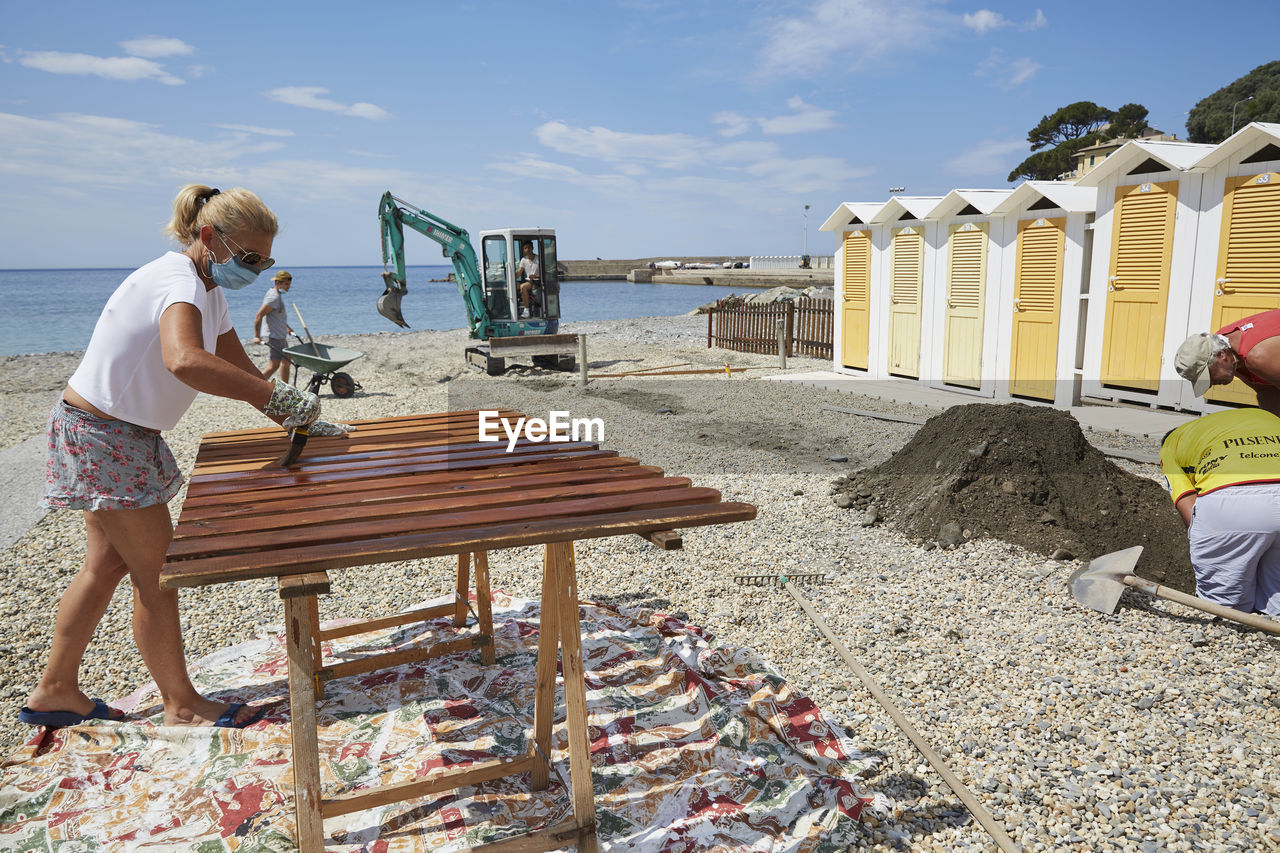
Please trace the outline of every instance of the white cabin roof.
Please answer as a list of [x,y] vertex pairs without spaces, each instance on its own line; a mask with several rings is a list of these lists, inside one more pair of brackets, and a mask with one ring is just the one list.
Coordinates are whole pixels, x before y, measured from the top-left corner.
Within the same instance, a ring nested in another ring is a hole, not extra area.
[[1047,198],[1057,206],[1069,212],[1096,212],[1096,188],[1079,186],[1068,182],[1032,180],[1024,182],[992,210],[994,214],[1004,215],[1025,210],[1042,198]]
[[841,204],[831,216],[820,226],[819,231],[837,231],[851,224],[868,224],[884,205],[884,202],[847,202]]
[[989,214],[1005,199],[1012,193],[1013,189],[956,189],[947,194],[933,209],[929,214],[929,218],[938,219],[957,214],[970,205],[985,215]]
[[878,224],[896,221],[902,218],[903,214],[909,214],[911,219],[925,219],[943,197],[939,196],[895,196],[888,201],[870,221]]
[[1274,123],[1252,122],[1218,145],[1194,164],[1194,168],[1200,170],[1210,169],[1235,156],[1244,155],[1267,143],[1280,144],[1280,124]]
[[1078,180],[1075,185],[1082,187],[1095,187],[1112,175],[1125,172],[1152,158],[1168,167],[1170,171],[1185,171],[1191,169],[1201,159],[1214,149],[1215,145],[1175,141],[1154,141],[1131,140]]

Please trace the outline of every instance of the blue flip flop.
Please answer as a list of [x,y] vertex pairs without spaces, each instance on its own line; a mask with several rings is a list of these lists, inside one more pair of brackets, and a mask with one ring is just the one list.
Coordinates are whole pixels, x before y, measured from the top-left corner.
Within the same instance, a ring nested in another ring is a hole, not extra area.
[[246,703],[232,703],[229,707],[214,723],[214,727],[231,728],[244,728],[262,719],[266,711],[265,707],[259,707],[256,713],[237,725],[236,718],[240,710],[244,707]]
[[90,720],[97,719],[115,721],[123,718],[123,713],[113,717],[113,709],[99,698],[93,698],[94,707],[87,715],[69,711],[34,711],[25,706],[20,709],[19,720],[24,724],[58,728],[78,725]]

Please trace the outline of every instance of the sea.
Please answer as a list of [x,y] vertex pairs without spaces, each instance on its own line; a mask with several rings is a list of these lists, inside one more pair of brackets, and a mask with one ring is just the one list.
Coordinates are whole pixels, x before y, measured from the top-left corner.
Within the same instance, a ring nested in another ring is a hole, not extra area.
[[[132,269],[44,269],[40,270],[0,270],[0,356],[85,350],[96,322],[108,298]],[[322,342],[332,335],[406,332],[380,315],[374,305],[384,290],[380,267],[289,267],[294,282],[285,299],[290,326],[305,338],[299,312],[313,338]],[[574,322],[679,315],[729,294],[730,288],[712,286],[635,284],[622,280],[562,282],[562,330],[572,332]],[[442,280],[454,270],[451,266],[408,266],[407,271],[408,290],[400,306],[410,330],[444,330],[468,326],[463,301],[455,283]],[[233,324],[241,339],[253,338],[253,318],[271,281],[268,273],[247,288],[227,293]]]

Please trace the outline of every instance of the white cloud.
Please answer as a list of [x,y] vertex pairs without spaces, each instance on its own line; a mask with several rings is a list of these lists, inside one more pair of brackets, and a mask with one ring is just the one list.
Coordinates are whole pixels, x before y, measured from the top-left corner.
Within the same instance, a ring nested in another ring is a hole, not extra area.
[[22,51],[17,62],[23,66],[57,74],[98,76],[106,79],[126,81],[134,81],[151,79],[169,85],[182,85],[184,81],[166,71],[163,66],[151,60],[136,56],[126,57],[99,57],[86,54],[51,51]]
[[[531,156],[517,162],[497,164],[492,167],[525,177],[536,176],[588,187],[604,192],[669,192],[674,185],[686,196],[700,186],[705,194],[742,206],[753,192],[761,199],[815,190],[859,178],[871,173],[866,169],[853,167],[841,158],[818,156],[796,158],[786,157],[776,143],[765,141],[734,141],[718,145],[713,139],[683,134],[643,134],[615,131],[605,127],[576,128],[561,122],[548,122],[536,129],[535,138],[553,151],[609,165],[611,172],[597,173]],[[806,105],[796,97],[790,105],[795,109]],[[660,170],[650,176],[649,167],[654,166]],[[748,203],[753,209],[759,206],[759,201]]]
[[263,94],[268,99],[298,107],[327,111],[355,117],[377,120],[389,118],[391,114],[382,108],[370,103],[360,102],[348,105],[322,96],[329,94],[330,90],[326,88],[313,86],[293,86],[271,89]]
[[982,9],[974,13],[967,13],[962,16],[963,25],[974,30],[980,34],[1002,27],[1010,25],[1011,22],[998,13],[987,9]]
[[1028,81],[1042,66],[1029,58],[1016,59],[1009,67],[1009,74],[1003,84],[1004,88],[1011,89]]
[[[166,133],[156,125],[106,116],[63,114],[41,119],[0,112],[0,183],[11,184],[18,179],[34,183],[42,193],[106,198],[116,191],[170,198],[181,184],[198,181],[217,186],[247,186],[267,200],[287,198],[291,204],[314,203],[331,207],[337,199],[365,204],[387,187],[401,188],[406,193],[422,185],[420,176],[402,169],[360,166],[325,160],[261,159],[283,148],[280,140],[258,138],[239,132],[191,137]],[[155,218],[162,222],[165,210],[156,211]]]
[[157,58],[178,55],[188,55],[194,53],[194,48],[178,38],[158,36],[143,36],[118,43],[126,52],[134,56],[149,58]]
[[251,140],[241,134],[207,140],[168,135],[152,124],[104,116],[65,113],[42,119],[0,112],[0,174],[40,179],[48,183],[93,188],[162,184],[177,186],[207,174],[209,170],[235,161],[239,156],[273,150],[281,144],[273,141]]
[[751,163],[778,156],[780,149],[776,143],[761,141],[739,141],[717,146],[708,152],[708,161],[719,164]]
[[729,111],[722,111],[712,115],[711,120],[713,124],[719,126],[719,134],[726,137],[732,137],[740,135],[750,130],[753,121],[737,112]]
[[959,153],[944,164],[947,169],[956,174],[989,176],[996,175],[1003,177],[1029,153],[1026,139],[984,139],[970,148]]
[[834,61],[844,68],[860,68],[872,60],[906,50],[917,50],[930,44],[940,32],[952,25],[955,18],[944,10],[939,0],[817,0],[803,14],[774,22],[766,36],[758,74],[765,79],[787,76],[802,76],[816,73]]
[[813,132],[832,128],[836,126],[834,121],[835,111],[821,108],[805,103],[800,97],[794,96],[788,100],[787,105],[793,110],[792,114],[759,119],[762,132],[766,134],[785,135]]
[[622,174],[589,174],[567,165],[555,163],[534,155],[525,155],[514,161],[489,164],[490,168],[522,178],[535,178],[578,186],[604,193],[632,193],[637,191],[637,185],[634,176]]
[[535,138],[545,146],[559,152],[607,162],[640,161],[671,169],[688,168],[704,162],[705,152],[709,145],[705,140],[685,134],[648,134],[614,131],[603,127],[575,128],[554,120],[539,126],[534,132]]
[[220,124],[216,127],[223,129],[253,134],[276,137],[291,137],[295,135],[294,131],[286,129],[281,129],[267,128],[249,125],[231,124]]
[[786,135],[812,132],[830,129],[838,126],[835,121],[836,112],[806,103],[798,96],[792,96],[786,103],[793,113],[770,117],[748,117],[736,112],[729,111],[716,113],[710,118],[713,124],[719,126],[719,135],[727,137],[735,137],[747,132],[755,124],[765,135]]
[[988,56],[978,64],[975,74],[981,77],[992,77],[999,88],[1008,91],[1028,81],[1041,69],[1042,65],[1027,57],[1020,58],[1011,62],[1007,61],[1002,50],[998,48],[992,50]]
[[1038,29],[1047,25],[1048,21],[1041,9],[1037,9],[1035,17],[1030,21],[1022,25],[1022,29],[1029,30]]

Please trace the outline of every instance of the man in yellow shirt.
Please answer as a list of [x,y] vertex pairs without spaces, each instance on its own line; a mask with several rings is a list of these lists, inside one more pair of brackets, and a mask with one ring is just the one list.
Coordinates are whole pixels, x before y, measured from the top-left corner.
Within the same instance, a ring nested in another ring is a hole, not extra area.
[[1204,415],[1167,433],[1160,452],[1161,466],[1173,500],[1188,529],[1191,558],[1197,581],[1198,597],[1246,612],[1258,611],[1280,617],[1280,417],[1258,408],[1240,408]]

